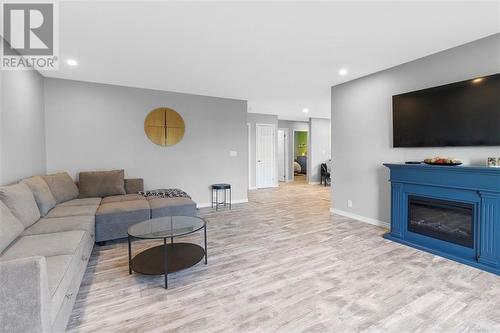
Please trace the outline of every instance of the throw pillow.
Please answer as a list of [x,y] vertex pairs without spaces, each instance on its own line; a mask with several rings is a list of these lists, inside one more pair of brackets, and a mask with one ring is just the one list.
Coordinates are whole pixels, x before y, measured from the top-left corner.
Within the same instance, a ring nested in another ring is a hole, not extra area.
[[15,217],[5,205],[4,203],[0,201],[0,253],[2,253],[19,235],[23,232],[24,228],[23,224]]
[[45,216],[48,212],[50,210],[56,205],[56,201],[54,197],[47,184],[43,178],[39,176],[34,176],[29,178],[24,179],[20,182],[25,184],[29,187],[33,194],[41,215],[41,216]]
[[84,172],[79,173],[79,182],[80,198],[99,197],[103,197],[115,195],[126,195],[124,177],[124,170],[114,170],[112,171]]
[[0,187],[0,200],[9,208],[11,212],[23,225],[25,229],[30,226],[40,218],[40,213],[32,193],[28,186],[25,184],[18,183],[18,184]]
[[78,188],[69,174],[64,172],[43,176],[42,177],[46,182],[49,188],[55,199],[57,204],[71,200],[77,198],[79,194]]

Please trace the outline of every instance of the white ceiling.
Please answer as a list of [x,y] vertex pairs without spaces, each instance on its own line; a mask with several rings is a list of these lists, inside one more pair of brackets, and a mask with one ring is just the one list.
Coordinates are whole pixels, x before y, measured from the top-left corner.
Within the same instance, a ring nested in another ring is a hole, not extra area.
[[[330,117],[330,86],[356,78],[489,35],[500,32],[500,1],[390,2],[371,1],[367,2],[214,2],[76,1],[60,2],[60,54],[63,59],[72,58],[78,60],[79,66],[73,68],[61,63],[60,71],[44,72],[45,76],[248,100],[249,112],[276,114],[282,119],[305,119],[309,117]],[[350,72],[345,76],[338,76],[339,68],[347,68]],[[310,110],[308,116],[301,111],[304,107]]]

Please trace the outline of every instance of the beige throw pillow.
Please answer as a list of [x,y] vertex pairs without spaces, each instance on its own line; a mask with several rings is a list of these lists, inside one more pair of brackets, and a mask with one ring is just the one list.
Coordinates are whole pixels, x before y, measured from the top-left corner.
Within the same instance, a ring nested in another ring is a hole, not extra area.
[[35,223],[40,217],[40,213],[32,192],[26,184],[18,183],[18,184],[0,187],[0,200],[8,207],[11,212],[24,226],[25,229]]
[[24,225],[15,217],[5,205],[4,203],[0,201],[0,254],[21,234],[24,230]]
[[80,198],[99,197],[103,197],[115,195],[121,195],[125,194],[124,170],[114,170],[112,171],[82,172],[79,175],[79,184]]
[[78,188],[67,172],[55,173],[57,174],[47,175],[42,177],[46,182],[55,199],[57,204],[71,200],[77,198],[79,194]]
[[43,178],[39,176],[34,176],[29,178],[24,179],[20,182],[25,184],[29,187],[33,194],[41,215],[41,216],[45,216],[48,212],[50,210],[56,205],[56,201],[54,197],[47,184]]

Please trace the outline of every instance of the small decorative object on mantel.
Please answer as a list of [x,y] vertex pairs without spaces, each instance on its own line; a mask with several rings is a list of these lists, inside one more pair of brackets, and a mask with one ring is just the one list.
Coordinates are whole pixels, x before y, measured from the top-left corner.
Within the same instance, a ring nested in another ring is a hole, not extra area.
[[460,160],[452,158],[436,157],[432,158],[429,158],[424,160],[424,163],[431,165],[448,166],[454,166],[461,165],[462,163]]
[[487,162],[488,167],[500,167],[500,156],[499,158],[493,157],[488,157]]

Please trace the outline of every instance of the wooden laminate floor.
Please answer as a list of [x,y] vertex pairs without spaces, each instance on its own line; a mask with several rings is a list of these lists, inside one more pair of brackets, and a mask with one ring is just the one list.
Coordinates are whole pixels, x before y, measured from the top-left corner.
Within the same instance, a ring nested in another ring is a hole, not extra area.
[[[126,242],[113,243],[103,247],[95,246],[68,328],[72,332],[160,332],[169,331],[192,332],[348,332],[352,331],[439,332],[500,331],[500,281],[497,276],[382,239],[383,229],[347,218],[329,214],[329,187],[292,183],[273,189],[252,191],[249,196],[250,203],[234,206],[232,211],[216,212],[205,210],[199,213],[208,219],[208,266],[201,262],[190,269],[169,275],[169,290],[162,289],[163,278],[128,274]],[[157,244],[151,241],[133,243],[135,251]],[[191,236],[185,240],[202,243],[202,234]]]

